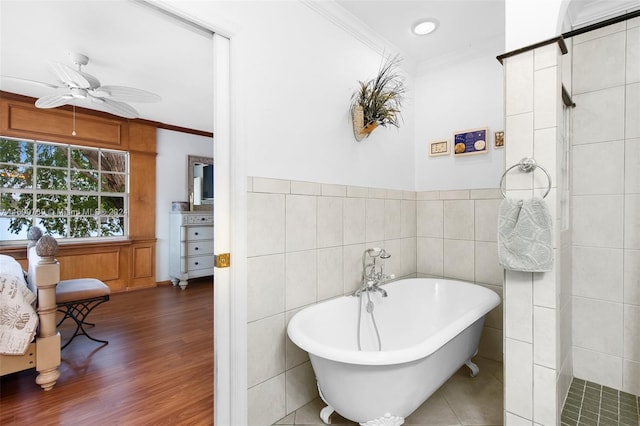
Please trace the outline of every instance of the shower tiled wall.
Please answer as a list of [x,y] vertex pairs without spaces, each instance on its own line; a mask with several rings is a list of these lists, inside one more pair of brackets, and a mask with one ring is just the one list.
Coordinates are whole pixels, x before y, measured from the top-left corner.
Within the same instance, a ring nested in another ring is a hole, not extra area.
[[[272,179],[254,177],[248,179],[247,281],[249,425],[271,424],[318,396],[314,376],[307,354],[292,343],[286,336],[286,324],[296,312],[308,305],[355,291],[360,284],[362,252],[368,247],[382,246],[393,256],[385,262],[385,272],[400,277],[431,276],[457,278],[478,282],[502,295],[502,269],[498,267],[496,253],[496,217],[500,194],[497,189],[424,193]],[[480,350],[481,355],[502,360],[502,311],[498,307],[486,319]]]
[[566,278],[570,257],[566,255],[570,247],[568,232],[563,230],[562,209],[558,189],[564,177],[559,171],[562,157],[558,155],[563,138],[563,112],[561,100],[562,71],[561,48],[557,42],[504,58],[505,92],[505,169],[517,163],[524,157],[531,157],[550,174],[550,183],[546,175],[538,169],[530,173],[524,173],[515,168],[506,175],[507,197],[524,199],[543,195],[550,186],[550,191],[545,199],[554,222],[554,266],[552,271],[535,273],[506,271],[504,286],[504,316],[505,416],[508,424],[558,424],[559,413],[570,382],[567,372],[567,355],[562,343],[570,335],[565,323],[571,305],[563,303],[568,297],[562,297],[562,281]]
[[577,106],[574,112],[573,159],[573,260],[573,357],[574,376],[640,396],[640,27],[640,17],[577,36],[573,38],[573,98]]
[[[417,196],[417,276],[452,278],[475,282],[493,290],[502,297],[504,269],[498,264],[497,251],[497,216],[499,204],[503,197],[499,189],[487,189],[483,190],[472,190],[419,192]],[[486,317],[479,351],[480,355],[496,360],[502,361],[502,304]]]

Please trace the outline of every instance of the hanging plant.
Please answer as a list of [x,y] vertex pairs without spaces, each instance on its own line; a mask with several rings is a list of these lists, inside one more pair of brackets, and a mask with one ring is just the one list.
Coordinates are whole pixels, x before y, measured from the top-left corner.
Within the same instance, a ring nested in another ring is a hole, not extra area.
[[398,128],[403,96],[405,92],[404,79],[398,70],[401,59],[397,54],[396,56],[387,58],[381,66],[376,77],[365,82],[359,81],[359,88],[352,94],[350,111],[356,140],[359,141],[367,137],[379,125],[385,127],[390,124]]

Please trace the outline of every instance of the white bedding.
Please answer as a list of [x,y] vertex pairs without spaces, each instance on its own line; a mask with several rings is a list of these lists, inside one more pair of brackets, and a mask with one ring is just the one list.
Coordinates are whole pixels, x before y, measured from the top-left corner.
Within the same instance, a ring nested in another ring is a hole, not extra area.
[[34,307],[36,296],[27,286],[20,264],[10,256],[0,255],[0,354],[11,355],[20,355],[24,354],[35,335],[38,323],[38,317]]

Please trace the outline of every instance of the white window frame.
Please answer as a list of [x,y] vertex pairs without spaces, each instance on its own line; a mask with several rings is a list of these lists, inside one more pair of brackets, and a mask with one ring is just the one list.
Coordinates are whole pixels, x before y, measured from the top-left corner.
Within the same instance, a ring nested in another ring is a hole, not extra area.
[[[0,210],[0,219],[9,219],[15,217],[30,218],[32,225],[41,226],[38,220],[49,215],[66,218],[66,235],[55,235],[56,238],[62,241],[71,241],[75,242],[90,241],[94,242],[127,239],[129,234],[129,202],[130,180],[130,156],[128,151],[53,142],[5,136],[0,136],[3,141],[8,140],[33,144],[33,153],[32,164],[26,163],[3,162],[0,158],[0,168],[4,165],[33,168],[33,180],[29,188],[10,188],[0,187],[0,193],[17,193],[34,195],[32,208],[28,211],[18,212],[7,212]],[[101,185],[102,181],[99,176],[99,186],[98,191],[87,191],[72,189],[72,172],[86,169],[77,169],[71,166],[71,153],[72,149],[78,149],[94,151],[98,152],[98,166],[96,170],[90,169],[100,175],[104,173],[124,175],[124,192],[114,192],[102,191]],[[123,197],[123,207],[117,211],[100,211],[100,207],[95,211],[85,211],[79,212],[71,209],[71,197],[77,195],[98,197],[98,206],[102,205],[101,197]],[[52,145],[66,149],[68,158],[67,165],[63,167],[39,165],[37,159],[37,144]],[[67,189],[38,189],[37,178],[39,169],[67,170]],[[78,217],[94,217],[99,222],[98,235],[87,237],[71,237],[71,219]],[[63,195],[67,197],[67,205],[66,209],[56,211],[44,212],[38,206],[38,195],[55,195]],[[101,236],[100,220],[110,216],[123,217],[123,234],[115,236]],[[125,159],[124,172],[116,172],[109,170],[102,170],[102,152],[112,152],[124,155]],[[0,245],[9,245],[24,242],[24,238],[4,239],[0,241]]]

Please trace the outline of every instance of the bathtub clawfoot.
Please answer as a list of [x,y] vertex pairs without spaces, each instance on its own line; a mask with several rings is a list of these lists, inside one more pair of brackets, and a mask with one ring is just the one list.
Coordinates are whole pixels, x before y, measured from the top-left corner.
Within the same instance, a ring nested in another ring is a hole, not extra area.
[[477,364],[473,363],[469,358],[469,360],[465,362],[465,364],[470,370],[470,375],[471,377],[475,377],[477,376],[479,372],[479,368]]
[[334,408],[329,405],[327,405],[327,406],[320,410],[320,417],[322,421],[326,424],[331,424],[330,416],[335,411]]
[[395,416],[391,415],[390,413],[386,413],[384,416],[377,419],[370,420],[364,423],[360,423],[361,426],[399,426],[403,424],[405,419],[403,417]]
[[317,382],[317,388],[321,399],[327,406],[320,410],[320,417],[322,421],[326,424],[331,424],[330,416],[335,410],[325,399],[322,393],[319,382]]

